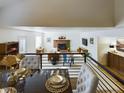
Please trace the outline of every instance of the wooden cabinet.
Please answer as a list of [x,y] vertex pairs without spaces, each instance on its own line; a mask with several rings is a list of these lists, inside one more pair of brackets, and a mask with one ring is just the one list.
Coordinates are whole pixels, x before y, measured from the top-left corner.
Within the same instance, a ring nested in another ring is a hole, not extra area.
[[118,53],[116,53],[108,52],[108,66],[111,68],[116,70],[120,72],[120,71],[124,73],[124,56],[123,56]]
[[119,60],[117,59],[119,59],[118,55],[110,52],[108,52],[108,66],[114,69],[118,70],[119,68]]
[[0,61],[2,59],[4,55],[13,54],[17,54],[19,51],[19,43],[17,42],[9,42],[5,43],[0,43]]
[[124,72],[124,57],[120,56],[119,57],[119,70],[122,72]]
[[113,63],[113,54],[109,52],[108,53],[108,66],[112,68],[114,64]]

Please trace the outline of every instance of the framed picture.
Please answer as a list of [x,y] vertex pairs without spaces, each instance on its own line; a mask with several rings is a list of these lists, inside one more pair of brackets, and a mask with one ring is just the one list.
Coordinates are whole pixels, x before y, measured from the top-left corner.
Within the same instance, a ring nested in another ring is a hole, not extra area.
[[84,46],[88,46],[88,39],[84,38],[82,38],[82,43]]
[[94,38],[90,38],[90,44],[94,44]]
[[47,39],[47,42],[51,42],[51,38],[49,36]]

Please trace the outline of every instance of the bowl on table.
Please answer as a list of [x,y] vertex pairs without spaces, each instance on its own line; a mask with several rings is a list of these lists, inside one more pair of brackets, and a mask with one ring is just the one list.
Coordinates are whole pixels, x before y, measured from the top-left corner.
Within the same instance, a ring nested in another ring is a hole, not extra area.
[[65,78],[59,75],[55,75],[50,78],[50,82],[53,84],[60,84],[64,79]]

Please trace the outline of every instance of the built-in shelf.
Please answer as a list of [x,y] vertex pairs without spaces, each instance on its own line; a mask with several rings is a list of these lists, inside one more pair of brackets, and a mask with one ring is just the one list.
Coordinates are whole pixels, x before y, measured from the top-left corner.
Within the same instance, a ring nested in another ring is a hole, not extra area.
[[108,52],[108,65],[110,68],[115,70],[119,73],[123,73],[124,75],[124,55],[123,57],[124,53],[118,52]]
[[19,43],[17,42],[8,42],[4,43],[0,43],[0,61],[2,59],[4,55],[13,54],[17,54],[19,51]]

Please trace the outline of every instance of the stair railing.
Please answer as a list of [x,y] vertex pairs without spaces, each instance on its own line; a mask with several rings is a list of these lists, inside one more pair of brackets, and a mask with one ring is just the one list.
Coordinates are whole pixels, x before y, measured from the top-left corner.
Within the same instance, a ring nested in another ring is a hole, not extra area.
[[105,66],[101,64],[89,55],[85,54],[84,55],[84,62],[90,66],[98,76],[99,80],[99,83],[97,89],[97,93],[124,93],[124,80],[119,77],[112,72]]

